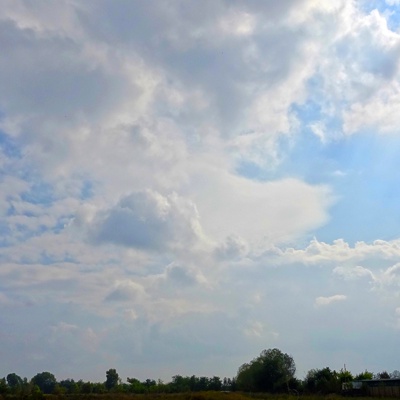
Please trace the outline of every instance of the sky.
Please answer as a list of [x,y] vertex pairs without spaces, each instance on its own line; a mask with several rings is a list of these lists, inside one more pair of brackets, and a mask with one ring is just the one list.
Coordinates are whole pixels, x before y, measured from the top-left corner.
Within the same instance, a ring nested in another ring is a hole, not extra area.
[[27,378],[48,370],[59,379],[105,381],[105,371],[115,367],[123,381],[128,377],[170,380],[173,375],[234,377],[240,365],[258,356],[263,349],[276,348],[293,356],[301,380],[311,368],[347,369],[356,374],[366,369],[375,373],[400,369],[397,349],[400,331],[400,0],[257,0],[152,1],[132,0],[0,0],[0,303],[0,377],[12,372]]

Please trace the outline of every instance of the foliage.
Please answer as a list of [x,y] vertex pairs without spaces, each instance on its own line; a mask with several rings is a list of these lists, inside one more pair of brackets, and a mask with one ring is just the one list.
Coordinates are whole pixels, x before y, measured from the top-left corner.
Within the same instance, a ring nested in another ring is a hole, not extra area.
[[373,379],[374,375],[373,373],[366,370],[365,371],[355,376],[354,380],[369,380]]
[[43,373],[39,373],[32,378],[31,382],[33,385],[37,385],[41,392],[48,394],[52,393],[57,382],[55,377],[52,373],[48,372],[41,372]]
[[40,388],[37,384],[35,384],[32,386],[31,395],[32,400],[43,400],[44,397],[42,392]]
[[260,355],[249,363],[245,363],[239,368],[236,381],[238,390],[262,392],[280,392],[289,390],[289,383],[292,378],[294,378],[295,370],[295,364],[293,358],[289,355],[275,348],[276,349],[263,350]]
[[117,369],[108,369],[110,370],[106,371],[106,376],[105,387],[109,390],[113,389],[114,388],[118,385],[120,381],[119,376],[116,370]]
[[23,383],[23,379],[21,377],[14,373],[9,373],[6,378],[8,386],[15,391],[22,388]]
[[393,379],[399,379],[400,377],[400,372],[399,370],[395,370],[390,374],[390,378]]
[[67,379],[59,382],[59,386],[64,389],[66,394],[73,394],[78,393],[79,389],[79,388],[76,382],[72,379]]
[[313,369],[308,372],[305,379],[304,384],[306,391],[310,393],[319,393],[324,394],[341,392],[341,383],[339,375],[336,371],[332,370],[328,367],[321,369]]
[[[236,378],[205,377],[174,375],[171,382],[165,383],[160,380],[148,379],[141,381],[136,378],[127,378],[127,383],[122,383],[117,371],[113,369],[106,370],[106,381],[101,383],[79,380],[67,379],[57,382],[55,376],[49,372],[38,373],[29,382],[27,378],[22,378],[15,373],[9,373],[6,377],[0,378],[0,400],[59,400],[68,397],[69,400],[81,400],[83,395],[86,400],[96,399],[113,400],[125,400],[132,399],[131,394],[135,394],[136,400],[143,395],[148,396],[142,398],[147,400],[153,396],[160,400],[224,400],[239,400],[239,394],[235,397],[233,392],[237,390],[250,393],[252,398],[259,398],[264,400],[270,396],[265,393],[271,393],[275,399],[294,399],[290,395],[297,397],[301,394],[306,399],[308,394],[316,394],[322,396],[328,394],[331,400],[334,393],[338,394],[342,393],[343,384],[349,383],[348,387],[352,388],[349,382],[356,380],[365,380],[374,378],[373,373],[366,370],[354,377],[349,371],[343,369],[338,372],[327,367],[320,369],[310,369],[303,382],[295,378],[295,364],[293,358],[277,349],[263,350],[260,355],[251,361],[240,366]],[[389,374],[386,370],[375,375],[379,379],[400,378],[400,372],[396,370]],[[318,398],[309,396],[309,400],[315,400]]]
[[0,378],[0,394],[5,394],[7,391],[7,386],[6,379],[4,378]]
[[377,373],[375,378],[378,379],[390,379],[390,375],[387,371],[383,371],[378,373]]
[[345,369],[341,369],[337,374],[337,378],[340,382],[341,383],[351,382],[355,379],[354,378],[350,371],[348,371]]

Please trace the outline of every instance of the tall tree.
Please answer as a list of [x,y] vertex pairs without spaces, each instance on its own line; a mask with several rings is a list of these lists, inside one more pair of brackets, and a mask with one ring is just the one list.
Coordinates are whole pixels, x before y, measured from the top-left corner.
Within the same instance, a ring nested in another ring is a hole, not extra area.
[[116,370],[117,369],[108,369],[110,370],[106,371],[106,378],[105,385],[108,390],[110,390],[116,387],[119,383],[119,376]]
[[46,394],[48,394],[52,393],[57,382],[55,377],[52,373],[48,372],[43,372],[37,374],[33,377],[31,381],[33,385],[37,385],[42,392]]
[[337,372],[333,370],[333,371],[328,367],[320,369],[313,369],[308,372],[305,379],[304,385],[307,391],[312,392],[317,392],[325,394],[337,392],[341,390],[341,383]]
[[249,363],[243,364],[239,369],[236,381],[239,389],[249,391],[272,392],[278,392],[287,391],[289,388],[289,382],[294,376],[296,368],[295,367],[295,362],[291,356],[275,348],[276,349],[263,350],[260,355]]
[[14,373],[9,373],[6,378],[8,386],[9,386],[14,393],[17,392],[22,389],[23,384],[23,380],[21,377]]

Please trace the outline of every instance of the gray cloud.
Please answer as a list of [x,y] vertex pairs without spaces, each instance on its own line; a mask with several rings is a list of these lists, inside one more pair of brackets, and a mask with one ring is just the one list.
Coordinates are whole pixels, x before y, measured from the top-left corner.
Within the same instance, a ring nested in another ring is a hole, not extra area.
[[142,249],[159,251],[174,248],[182,248],[193,245],[197,241],[201,239],[201,231],[198,214],[193,204],[175,195],[163,196],[150,190],[142,192],[136,192],[120,200],[118,204],[112,208],[98,213],[90,229],[90,235],[93,240],[98,243],[108,242],[124,246]]
[[[4,55],[0,61],[0,201],[2,357],[6,360],[0,375],[7,375],[6,367],[28,376],[49,368],[60,378],[67,378],[72,367],[80,378],[99,381],[112,359],[120,374],[169,379],[173,373],[235,375],[237,367],[267,347],[279,347],[295,356],[301,378],[305,368],[327,365],[338,370],[349,353],[360,371],[373,365],[394,369],[398,360],[391,350],[398,342],[399,240],[351,243],[343,239],[309,240],[336,213],[331,204],[340,200],[325,178],[332,172],[324,170],[317,181],[304,177],[300,162],[315,168],[310,159],[327,157],[332,170],[351,171],[339,150],[343,133],[354,133],[366,126],[377,132],[397,130],[400,99],[398,80],[399,34],[387,28],[385,14],[362,12],[357,1],[320,2],[311,0],[133,2],[89,1],[30,2],[3,0],[0,15],[0,44]],[[387,348],[374,354],[376,336]],[[325,147],[309,136],[309,127],[322,139]],[[283,161],[293,157],[295,168],[287,171]],[[371,320],[383,321],[378,330],[371,329]],[[323,306],[345,298],[328,308],[315,306],[315,298]],[[298,159],[295,147],[308,148]],[[357,141],[345,141],[345,146],[356,147]],[[253,176],[253,164],[263,173]],[[348,188],[339,194],[352,197]],[[338,141],[330,148],[331,137]]]

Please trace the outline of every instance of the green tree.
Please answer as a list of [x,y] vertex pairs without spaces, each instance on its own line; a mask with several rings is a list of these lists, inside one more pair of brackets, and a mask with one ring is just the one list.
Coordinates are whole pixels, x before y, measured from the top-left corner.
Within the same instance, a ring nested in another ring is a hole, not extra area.
[[321,369],[313,369],[308,372],[306,376],[304,384],[305,388],[308,392],[327,394],[327,393],[340,392],[341,390],[341,383],[337,372],[333,370],[333,371],[328,367]]
[[92,393],[101,394],[106,393],[106,388],[104,383],[91,383],[92,391]]
[[222,382],[220,378],[221,377],[215,376],[209,380],[208,390],[216,391],[220,391],[222,387]]
[[207,377],[201,377],[198,379],[197,386],[197,390],[200,391],[207,391],[209,387],[209,378]]
[[37,384],[34,384],[31,391],[31,399],[34,400],[43,400],[44,396],[40,388]]
[[245,363],[240,366],[238,372],[236,379],[237,387],[239,390],[246,391],[254,391],[256,386],[255,381],[255,370],[257,366],[255,359],[250,363]]
[[23,384],[23,380],[21,377],[14,373],[11,373],[7,375],[6,380],[7,380],[7,384],[11,390],[11,392],[15,394],[21,392]]
[[4,378],[0,378],[0,394],[4,394],[7,393],[7,389],[8,389],[7,387],[6,378],[2,377]]
[[383,371],[379,373],[376,376],[377,379],[390,379],[390,375],[387,371]]
[[365,371],[355,376],[354,380],[369,380],[373,379],[374,374],[373,373],[366,370]]
[[287,391],[289,388],[289,383],[294,376],[296,368],[293,358],[289,355],[275,348],[276,349],[263,350],[260,355],[249,363],[244,364],[239,368],[236,380],[237,386],[239,390],[249,391],[270,392],[278,392]]
[[32,390],[32,385],[25,376],[22,381],[22,385],[20,394],[22,398],[26,398],[27,397],[31,394]]
[[92,393],[93,389],[93,384],[89,381],[87,382],[82,382],[80,389],[81,393],[84,394],[88,394]]
[[341,383],[351,382],[355,379],[354,378],[350,371],[344,370],[346,369],[341,369],[339,373],[337,373],[337,377]]
[[129,392],[138,394],[145,393],[146,389],[146,388],[138,379],[134,378],[129,378],[128,376],[127,381],[129,384]]
[[78,393],[79,389],[78,384],[72,379],[67,379],[59,382],[60,387],[64,388],[67,394],[74,394]]
[[106,377],[105,386],[107,390],[110,390],[114,388],[118,385],[120,380],[117,372],[116,369],[108,369],[110,370],[106,371]]
[[172,377],[172,380],[170,385],[171,389],[171,391],[176,393],[181,392],[189,392],[191,387],[191,378],[189,377],[184,377],[180,375],[176,375]]
[[55,377],[52,373],[48,372],[43,372],[37,374],[33,377],[31,381],[33,385],[37,385],[39,387],[40,391],[44,393],[44,394],[48,394],[52,393],[57,382]]

